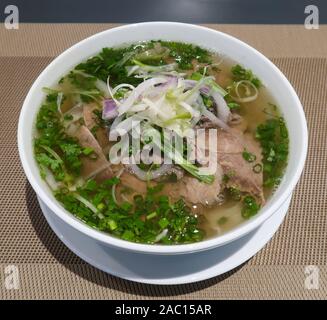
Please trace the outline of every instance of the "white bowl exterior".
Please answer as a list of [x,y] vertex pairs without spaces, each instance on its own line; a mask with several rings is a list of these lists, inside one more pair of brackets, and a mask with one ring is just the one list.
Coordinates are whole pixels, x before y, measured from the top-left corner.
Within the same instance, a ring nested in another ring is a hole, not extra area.
[[[304,166],[307,150],[307,126],[302,106],[292,86],[278,68],[260,53],[243,42],[223,33],[199,26],[169,22],[150,22],[123,26],[102,32],[84,40],[68,49],[54,60],[39,76],[31,88],[24,102],[19,121],[18,132],[18,144],[21,161],[27,177],[35,191],[51,210],[63,220],[81,232],[105,244],[121,248],[146,253],[165,254],[189,253],[216,247],[237,239],[258,227],[280,207],[291,193],[299,178]],[[112,237],[89,227],[80,221],[62,207],[53,196],[47,185],[40,177],[39,171],[33,156],[33,127],[37,111],[44,98],[43,87],[52,85],[79,62],[97,53],[104,47],[110,47],[152,39],[172,40],[193,43],[225,55],[251,69],[262,81],[272,94],[286,121],[290,137],[290,151],[289,162],[282,181],[277,190],[256,216],[222,236],[192,244],[169,246],[136,244]]]

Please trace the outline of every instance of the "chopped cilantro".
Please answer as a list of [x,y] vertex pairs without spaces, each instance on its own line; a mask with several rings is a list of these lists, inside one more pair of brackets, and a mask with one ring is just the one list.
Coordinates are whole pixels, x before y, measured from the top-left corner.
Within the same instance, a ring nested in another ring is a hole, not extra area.
[[224,216],[220,218],[219,218],[217,222],[217,224],[221,226],[222,225],[226,224],[226,223],[228,220],[228,218]]
[[192,62],[194,59],[201,63],[211,63],[210,57],[210,53],[209,51],[192,44],[183,43],[177,42],[164,41],[160,41],[161,45],[169,49],[170,50],[169,55],[174,58],[178,65],[180,69],[185,70],[193,68]]
[[260,79],[259,79],[253,74],[251,70],[243,68],[241,65],[237,64],[232,67],[231,72],[232,72],[234,81],[248,80],[248,81],[252,82],[252,83],[255,87],[260,88],[262,84],[261,83]]
[[244,150],[242,154],[243,158],[248,162],[254,162],[256,159],[256,155],[245,150]]
[[247,219],[253,216],[259,211],[260,207],[252,196],[245,196],[243,200],[242,216],[246,219]]
[[277,118],[269,119],[264,123],[259,125],[256,130],[256,137],[260,142],[262,150],[263,158],[263,169],[264,186],[269,187],[274,187],[279,183],[283,173],[284,168],[287,163],[289,147],[289,141],[287,128],[284,119],[281,117]]
[[101,215],[95,215],[93,211],[64,188],[59,190],[55,193],[57,199],[62,203],[65,208],[87,224],[98,229],[109,233],[124,240],[142,243],[155,243],[158,235],[165,229],[168,231],[165,237],[158,242],[167,244],[172,244],[189,243],[199,241],[203,239],[204,233],[198,226],[199,222],[197,216],[193,215],[182,199],[174,203],[170,203],[169,198],[158,194],[162,187],[161,185],[149,189],[145,196],[139,195],[135,196],[134,207],[128,203],[117,204],[113,201],[111,187],[119,183],[119,178],[111,178],[98,185],[94,180],[89,180],[83,187],[76,189],[78,194],[96,208],[101,211]]

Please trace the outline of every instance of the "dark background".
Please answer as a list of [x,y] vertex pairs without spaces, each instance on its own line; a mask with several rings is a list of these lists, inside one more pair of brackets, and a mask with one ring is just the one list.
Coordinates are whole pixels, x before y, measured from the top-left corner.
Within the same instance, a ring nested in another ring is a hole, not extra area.
[[0,22],[5,20],[4,8],[8,5],[16,5],[19,10],[19,21],[35,23],[57,23],[61,22],[72,23],[103,23],[107,22],[118,23],[126,23],[157,20],[166,21],[175,21],[197,23],[236,23],[259,24],[303,24],[305,19],[304,8],[310,4],[317,5],[319,9],[319,23],[327,23],[327,0],[204,0],[69,0],[0,0]]

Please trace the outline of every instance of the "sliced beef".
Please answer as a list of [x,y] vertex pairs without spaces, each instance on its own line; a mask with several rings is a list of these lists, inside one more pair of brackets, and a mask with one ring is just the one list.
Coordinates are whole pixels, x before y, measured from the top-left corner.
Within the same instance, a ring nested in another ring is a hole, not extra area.
[[219,202],[219,195],[221,191],[221,185],[223,173],[219,165],[215,175],[215,179],[212,184],[208,184],[201,182],[197,179],[191,176],[186,175],[179,181],[175,183],[170,183],[166,184],[162,192],[167,195],[175,201],[180,200],[178,199],[183,198],[188,205],[200,204],[206,206],[210,206],[215,204]]
[[98,173],[94,176],[94,180],[99,183],[100,183],[108,179],[114,178],[115,174],[110,166],[108,167],[105,168],[105,169]]
[[94,176],[105,169],[109,167],[109,163],[105,157],[100,146],[98,142],[90,131],[86,126],[80,126],[74,135],[78,140],[80,145],[84,147],[88,147],[92,148],[97,155],[96,160],[86,156],[82,158],[82,170],[81,174],[83,178],[87,179]]
[[[191,206],[195,204],[201,204],[205,206],[212,205],[219,201],[219,194],[221,190],[222,172],[221,170],[217,170],[214,183],[210,185],[201,182],[197,179],[188,175],[184,175],[184,177],[176,182],[165,183],[163,189],[160,194],[169,196],[172,201],[177,201],[182,197],[188,205]],[[153,186],[157,184],[157,182],[152,181],[148,183],[144,181],[139,180],[136,176],[131,173],[125,171],[120,177],[121,182],[119,187],[124,187],[131,190],[133,195],[134,194],[146,195],[148,185]]]
[[89,130],[96,128],[95,133],[96,138],[100,145],[102,149],[104,149],[109,146],[109,141],[107,132],[107,128],[99,127],[97,121],[97,117],[94,111],[97,110],[101,111],[97,105],[98,104],[92,103],[88,103],[90,104],[85,104],[83,107],[83,112],[84,122],[86,126]]
[[[243,134],[237,130],[233,130],[229,132],[223,131],[218,131],[218,161],[222,168],[224,173],[228,176],[227,186],[237,188],[241,191],[253,195],[260,203],[264,203],[263,184],[263,176],[262,172],[256,174],[253,170],[254,165],[262,162],[261,149],[259,143],[249,134]],[[243,151],[246,151],[255,155],[256,157],[255,161],[249,162],[243,158]]]
[[[201,165],[209,155],[214,156],[220,167],[224,175],[228,175],[228,181],[225,185],[225,187],[234,187],[245,193],[248,193],[254,196],[260,203],[264,203],[263,186],[263,177],[262,172],[256,174],[253,170],[254,165],[262,162],[261,149],[259,143],[248,133],[244,134],[240,130],[232,128],[228,131],[220,129],[217,130],[217,141],[216,154],[213,150],[214,146],[209,147],[209,129],[206,128],[205,135],[198,135],[196,143],[196,158]],[[243,158],[243,153],[245,150],[256,155],[256,160],[250,163]],[[219,188],[218,192],[220,192],[224,188]]]
[[242,132],[245,132],[248,126],[248,123],[246,119],[240,115],[236,113],[231,113],[231,116],[229,121],[228,124],[231,128],[236,129],[237,129]]
[[146,194],[147,190],[147,184],[146,182],[139,179],[134,175],[126,171],[124,171],[122,175],[120,177],[121,184],[125,187],[132,190],[133,191],[135,191],[135,193],[143,195]]

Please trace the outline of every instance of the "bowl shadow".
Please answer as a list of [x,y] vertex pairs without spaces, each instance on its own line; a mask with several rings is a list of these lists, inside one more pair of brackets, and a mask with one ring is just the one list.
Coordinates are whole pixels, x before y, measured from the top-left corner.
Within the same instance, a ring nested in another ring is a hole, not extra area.
[[[61,264],[70,271],[82,278],[95,284],[102,287],[114,290],[133,295],[139,295],[151,297],[171,297],[200,291],[224,281],[243,268],[246,262],[232,270],[216,277],[194,283],[179,285],[159,285],[143,284],[119,278],[108,274],[90,265],[69,250],[51,229],[46,220],[39,205],[36,194],[26,179],[25,188],[25,195],[28,214],[32,225],[39,239],[51,255],[57,262]],[[248,237],[252,238],[253,234]]]

